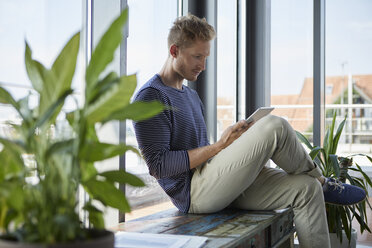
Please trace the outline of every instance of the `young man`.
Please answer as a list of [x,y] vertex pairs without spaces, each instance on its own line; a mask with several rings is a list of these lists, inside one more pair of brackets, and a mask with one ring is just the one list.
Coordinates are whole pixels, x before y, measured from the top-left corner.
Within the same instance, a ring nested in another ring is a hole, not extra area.
[[[351,204],[364,200],[366,195],[362,189],[322,177],[320,169],[314,166],[313,162],[297,139],[295,133],[287,121],[279,117],[269,115],[256,123],[246,124],[245,120],[241,120],[227,129],[216,143],[209,145],[206,128],[203,116],[203,106],[196,92],[183,84],[184,79],[194,81],[205,68],[206,60],[210,52],[210,42],[215,36],[215,31],[207,22],[192,15],[188,15],[177,19],[170,31],[168,38],[169,55],[162,69],[141,88],[136,97],[136,101],[160,101],[172,108],[148,120],[135,123],[135,131],[139,146],[149,168],[150,175],[154,176],[179,210],[186,213],[212,213],[227,207],[255,210],[272,210],[292,206],[295,215],[294,219],[301,247],[329,247],[329,237],[326,218],[324,198],[329,202],[337,204]],[[273,160],[282,170],[264,167],[269,159]]]

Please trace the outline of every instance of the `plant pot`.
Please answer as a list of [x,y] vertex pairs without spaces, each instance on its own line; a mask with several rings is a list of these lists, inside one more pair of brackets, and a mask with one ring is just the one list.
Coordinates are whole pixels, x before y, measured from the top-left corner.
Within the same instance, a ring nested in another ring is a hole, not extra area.
[[54,244],[50,245],[38,244],[29,244],[13,241],[9,241],[4,239],[0,239],[0,248],[103,248],[101,247],[110,248],[114,248],[114,235],[112,232],[105,230],[96,230],[92,229],[94,230],[89,230],[90,236],[94,238],[92,239],[63,244]]
[[330,233],[330,237],[331,245],[332,248],[356,248],[357,235],[357,231],[354,229],[352,229],[350,243],[344,231],[342,231],[342,243],[340,242],[339,237],[337,237],[336,233]]

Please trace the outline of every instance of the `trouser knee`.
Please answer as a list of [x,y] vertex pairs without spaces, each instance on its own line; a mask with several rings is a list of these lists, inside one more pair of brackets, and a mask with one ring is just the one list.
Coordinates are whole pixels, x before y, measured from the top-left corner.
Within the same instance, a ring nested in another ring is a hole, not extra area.
[[310,202],[319,201],[317,200],[322,199],[318,197],[323,194],[322,193],[322,188],[318,180],[317,179],[307,175],[302,175],[302,177],[295,187],[297,188],[296,193],[297,196],[295,200],[294,205],[301,206],[308,204]]

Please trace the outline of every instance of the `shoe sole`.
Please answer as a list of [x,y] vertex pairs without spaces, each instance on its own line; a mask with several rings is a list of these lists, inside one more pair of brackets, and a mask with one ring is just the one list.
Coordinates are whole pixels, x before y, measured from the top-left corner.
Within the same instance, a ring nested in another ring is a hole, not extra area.
[[367,195],[364,199],[356,203],[350,204],[338,204],[336,203],[324,202],[331,205],[340,206],[350,206],[358,204],[366,200],[367,199]]

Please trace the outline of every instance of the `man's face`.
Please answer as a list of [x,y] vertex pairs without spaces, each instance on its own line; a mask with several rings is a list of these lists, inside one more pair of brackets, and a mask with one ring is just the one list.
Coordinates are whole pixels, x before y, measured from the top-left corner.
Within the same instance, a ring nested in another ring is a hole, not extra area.
[[195,42],[190,46],[185,48],[181,48],[177,47],[176,50],[177,51],[175,56],[172,56],[175,58],[174,63],[174,67],[175,71],[179,74],[179,76],[189,81],[196,81],[200,73],[205,70],[206,60],[210,53],[210,41],[201,41],[199,40]]

